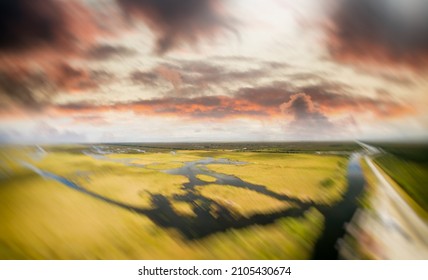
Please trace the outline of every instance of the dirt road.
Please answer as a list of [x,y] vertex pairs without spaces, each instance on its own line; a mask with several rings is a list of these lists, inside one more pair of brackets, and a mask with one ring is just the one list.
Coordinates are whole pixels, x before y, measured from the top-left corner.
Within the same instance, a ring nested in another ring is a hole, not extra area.
[[358,143],[365,149],[366,153],[364,159],[377,179],[371,199],[371,209],[361,209],[354,218],[353,222],[348,227],[348,232],[358,240],[361,251],[372,257],[382,259],[428,259],[428,223],[416,214],[416,213],[396,190],[388,181],[384,172],[380,170],[378,166],[374,164],[371,158],[380,154],[381,150],[364,143]]

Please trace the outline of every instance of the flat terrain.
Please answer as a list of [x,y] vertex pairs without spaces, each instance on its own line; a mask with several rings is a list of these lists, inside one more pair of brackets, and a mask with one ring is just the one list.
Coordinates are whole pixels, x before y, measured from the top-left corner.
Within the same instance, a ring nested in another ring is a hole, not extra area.
[[309,259],[313,253],[314,246],[324,229],[324,215],[319,211],[340,201],[346,189],[346,173],[347,155],[339,153],[296,152],[296,148],[290,153],[267,151],[249,151],[241,147],[237,150],[210,148],[205,149],[184,147],[177,149],[131,145],[62,145],[64,146],[26,147],[9,146],[1,148],[0,208],[0,259]]
[[428,162],[422,161],[411,160],[391,154],[385,154],[387,155],[382,155],[376,158],[375,161],[396,183],[408,193],[410,197],[420,205],[424,209],[428,212]]
[[348,234],[342,242],[341,251],[342,257],[350,259],[428,259],[428,227],[426,206],[426,178],[428,170],[426,168],[426,156],[423,152],[427,145],[403,143],[390,143],[370,144],[360,143],[367,153],[361,163],[367,184],[366,192],[361,202],[361,207],[357,212],[351,223],[346,226]]

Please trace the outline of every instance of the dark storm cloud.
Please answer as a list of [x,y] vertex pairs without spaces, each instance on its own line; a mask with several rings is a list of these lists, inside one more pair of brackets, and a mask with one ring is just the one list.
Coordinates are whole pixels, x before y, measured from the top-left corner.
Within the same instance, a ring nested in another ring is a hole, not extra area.
[[220,30],[231,30],[229,20],[223,10],[222,0],[121,0],[116,0],[125,13],[139,19],[143,20],[148,26],[157,36],[156,51],[162,54],[182,44],[195,44],[203,38],[207,38],[215,34]]
[[65,19],[64,11],[58,1],[48,0],[41,1],[23,0],[2,0],[0,3],[0,50],[13,51],[36,47],[41,44],[54,45],[65,39],[67,35],[67,25]]
[[304,93],[298,93],[300,94],[295,94],[291,96],[289,102],[282,104],[282,109],[288,113],[294,116],[294,121],[306,121],[306,120],[318,122],[319,121],[323,123],[328,119],[317,109],[315,107],[310,96]]
[[76,47],[76,44],[87,40],[92,37],[97,28],[92,20],[91,13],[79,3],[75,1],[67,1],[45,0],[41,1],[25,0],[2,0],[0,3],[0,52],[14,53],[48,47],[54,47],[55,51],[64,50],[70,50]]
[[422,0],[410,0],[406,1],[388,0],[340,0],[334,8],[331,19],[333,24],[329,31],[329,49],[332,56],[339,61],[364,64],[368,62],[381,66],[405,66],[417,69],[427,68],[428,56],[428,1]]
[[124,57],[134,55],[136,54],[136,51],[132,49],[122,46],[115,46],[106,44],[102,44],[93,47],[88,50],[86,54],[86,57],[90,59],[97,60],[106,60],[120,57]]

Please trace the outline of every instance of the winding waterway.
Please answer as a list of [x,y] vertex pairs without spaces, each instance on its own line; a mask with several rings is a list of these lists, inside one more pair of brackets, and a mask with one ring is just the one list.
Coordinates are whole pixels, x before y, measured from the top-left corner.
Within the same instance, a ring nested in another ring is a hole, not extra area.
[[347,189],[341,201],[331,207],[321,206],[317,207],[324,216],[325,218],[325,228],[321,236],[317,242],[314,250],[313,259],[338,259],[337,240],[345,235],[345,225],[350,222],[358,207],[358,198],[364,189],[365,182],[360,163],[361,154],[356,153],[352,154],[348,164],[347,175]]
[[[191,203],[194,215],[190,216],[178,214],[171,205],[171,200],[161,194],[151,194],[152,208],[140,208],[108,198],[84,188],[68,179],[40,169],[28,163],[21,163],[41,176],[57,181],[66,186],[82,193],[115,206],[147,216],[151,220],[159,226],[166,228],[174,228],[181,232],[182,236],[189,240],[199,239],[214,233],[228,230],[234,228],[243,228],[257,224],[262,225],[273,223],[279,218],[290,217],[302,217],[309,208],[314,207],[320,211],[325,217],[325,229],[315,245],[313,259],[334,259],[338,258],[336,246],[337,240],[343,236],[345,231],[344,227],[346,223],[350,221],[357,208],[357,198],[364,189],[364,180],[359,162],[360,154],[353,153],[349,162],[347,173],[348,186],[342,200],[332,206],[318,204],[302,201],[296,198],[274,192],[261,185],[251,184],[235,176],[218,173],[208,169],[205,165],[212,164],[246,164],[225,159],[206,158],[201,160],[190,162],[179,168],[165,171],[170,174],[181,175],[187,177],[189,181],[183,185],[184,194],[173,196],[173,200]],[[246,189],[283,201],[292,202],[292,207],[272,213],[256,214],[249,216],[241,216],[215,201],[201,195],[195,188],[204,186],[212,183]],[[216,182],[206,182],[197,178],[199,174],[214,177]]]

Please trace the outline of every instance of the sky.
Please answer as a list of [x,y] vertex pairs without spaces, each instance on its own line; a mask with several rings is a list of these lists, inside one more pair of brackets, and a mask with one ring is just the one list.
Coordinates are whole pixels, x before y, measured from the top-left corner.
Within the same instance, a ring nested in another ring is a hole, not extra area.
[[122,142],[273,141],[383,140],[428,140],[428,2],[423,0],[110,0],[2,0],[0,4],[0,143]]

